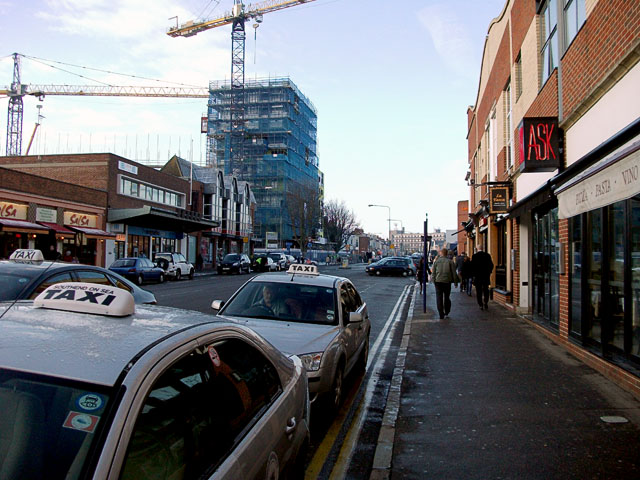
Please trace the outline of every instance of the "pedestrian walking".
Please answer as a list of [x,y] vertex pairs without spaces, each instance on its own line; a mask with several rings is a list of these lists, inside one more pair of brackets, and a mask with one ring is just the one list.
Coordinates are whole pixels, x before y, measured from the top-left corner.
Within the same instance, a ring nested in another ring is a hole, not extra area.
[[421,257],[418,265],[416,274],[417,280],[420,284],[420,293],[423,294],[426,287],[426,284],[428,280],[428,276],[431,275],[431,271],[428,265],[425,265],[424,257]]
[[[456,267],[456,271],[459,277],[462,279],[462,269],[463,263],[466,257],[466,255],[463,251],[462,253],[456,256],[456,261],[455,259]],[[462,293],[464,286],[464,284],[461,280],[460,285],[460,290]]]
[[446,248],[441,248],[438,258],[434,262],[432,266],[432,280],[434,284],[436,292],[436,300],[438,312],[441,320],[449,315],[451,307],[450,295],[451,289],[451,283],[454,283],[457,288],[459,281],[456,271],[455,263],[447,256],[448,252]]
[[490,277],[494,266],[490,254],[484,252],[482,246],[478,246],[476,252],[471,259],[474,282],[476,287],[477,301],[481,310],[486,310],[488,309]]
[[465,255],[461,270],[461,278],[462,290],[460,291],[466,292],[468,296],[472,296],[472,290],[473,274],[472,265],[470,257]]

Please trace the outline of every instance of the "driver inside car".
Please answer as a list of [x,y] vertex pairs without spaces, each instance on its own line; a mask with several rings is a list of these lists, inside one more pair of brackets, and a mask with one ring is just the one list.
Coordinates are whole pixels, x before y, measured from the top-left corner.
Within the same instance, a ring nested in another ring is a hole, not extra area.
[[262,298],[257,305],[263,306],[271,312],[274,316],[279,317],[283,316],[288,317],[292,317],[300,319],[302,316],[302,306],[301,302],[291,296],[284,298],[278,294],[278,288],[271,284],[267,284],[263,287],[262,294]]

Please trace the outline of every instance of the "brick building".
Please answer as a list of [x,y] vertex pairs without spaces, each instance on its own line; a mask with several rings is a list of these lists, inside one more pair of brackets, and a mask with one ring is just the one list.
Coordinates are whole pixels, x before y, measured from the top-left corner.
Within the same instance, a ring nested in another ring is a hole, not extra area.
[[[213,180],[201,175],[201,182],[176,167],[179,159],[173,159],[165,165],[166,173],[112,154],[78,154],[8,157],[0,157],[0,166],[9,173],[0,177],[0,205],[4,206],[0,224],[0,254],[6,257],[16,245],[40,248],[46,252],[53,244],[60,253],[70,250],[83,263],[108,266],[118,257],[146,255],[152,259],[155,252],[170,251],[183,253],[194,264],[199,252],[206,262],[213,264],[218,249],[224,252],[241,250],[252,223],[249,219],[255,205],[248,185],[213,173]],[[19,226],[4,214],[9,204],[21,217]],[[32,197],[40,191],[40,198]],[[32,240],[25,243],[25,235]]]
[[508,0],[499,15],[490,24],[485,43],[476,104],[468,109],[468,182],[470,187],[467,252],[480,245],[490,252],[496,266],[492,280],[494,300],[529,317],[534,325],[583,360],[640,397],[640,273],[640,165],[640,2],[627,0]]

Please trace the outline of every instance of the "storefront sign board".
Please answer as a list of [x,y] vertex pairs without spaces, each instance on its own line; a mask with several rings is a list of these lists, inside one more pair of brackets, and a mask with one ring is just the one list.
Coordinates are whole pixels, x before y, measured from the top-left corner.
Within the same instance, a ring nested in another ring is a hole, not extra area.
[[625,157],[600,171],[565,190],[559,189],[558,198],[559,218],[567,218],[629,198],[640,193],[640,148]]
[[36,221],[40,222],[57,223],[57,210],[48,208],[37,208],[36,213]]
[[64,223],[65,225],[81,227],[97,228],[97,216],[74,212],[64,212]]
[[16,220],[27,220],[27,205],[18,204],[10,202],[0,202],[0,218],[4,218]]
[[520,151],[519,166],[521,172],[538,172],[553,171],[559,168],[562,164],[562,157],[559,146],[561,133],[558,127],[558,122],[556,117],[525,117],[519,125],[519,147]]

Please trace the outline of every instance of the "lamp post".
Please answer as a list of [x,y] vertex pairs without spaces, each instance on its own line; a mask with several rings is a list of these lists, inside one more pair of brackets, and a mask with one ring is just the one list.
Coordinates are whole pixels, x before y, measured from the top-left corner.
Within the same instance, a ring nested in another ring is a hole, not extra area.
[[391,245],[391,211],[389,206],[385,205],[373,204],[369,204],[368,207],[380,207],[387,208],[388,210],[388,227],[389,229],[388,234],[388,239],[390,247]]

